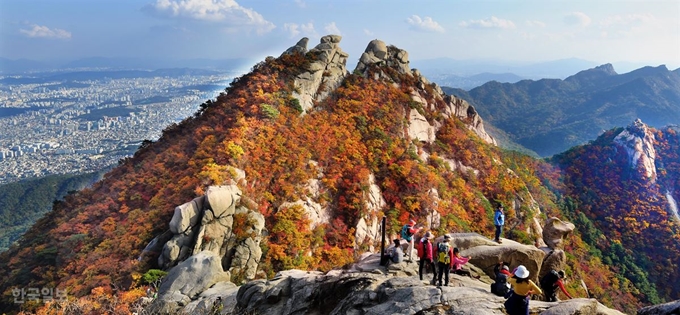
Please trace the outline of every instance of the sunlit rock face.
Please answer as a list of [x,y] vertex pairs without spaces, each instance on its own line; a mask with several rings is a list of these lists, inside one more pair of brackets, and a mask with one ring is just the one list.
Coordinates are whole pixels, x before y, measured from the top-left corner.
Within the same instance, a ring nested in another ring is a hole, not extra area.
[[614,139],[615,142],[626,150],[631,168],[642,168],[643,172],[647,179],[655,181],[657,176],[655,164],[656,152],[653,145],[655,139],[654,135],[647,126],[638,118],[633,124],[629,126]]

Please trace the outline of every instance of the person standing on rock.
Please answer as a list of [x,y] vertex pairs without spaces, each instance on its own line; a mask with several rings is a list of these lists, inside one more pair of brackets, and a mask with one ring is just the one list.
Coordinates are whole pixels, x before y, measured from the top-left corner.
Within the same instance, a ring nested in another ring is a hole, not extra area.
[[453,249],[449,243],[450,237],[448,234],[444,236],[444,240],[437,245],[437,260],[438,280],[437,285],[442,287],[442,278],[445,273],[445,279],[444,286],[448,286],[450,269],[452,265],[453,253]]
[[498,243],[501,243],[500,237],[502,232],[503,226],[505,222],[505,216],[503,210],[504,210],[502,204],[499,204],[499,205],[495,211],[494,216],[494,223],[496,228],[494,241]]
[[532,294],[543,294],[541,290],[533,281],[529,279],[530,271],[523,265],[519,265],[514,272],[514,276],[507,280],[513,288],[513,290],[509,298],[505,301],[504,305],[508,314],[509,315],[529,315],[529,301]]
[[433,274],[432,284],[436,282],[437,275],[433,258],[433,247],[430,240],[435,236],[429,231],[420,239],[418,248],[420,249],[419,254],[420,261],[419,262],[419,272],[420,280],[423,281],[423,270],[426,265],[430,266],[431,269],[434,275]]
[[407,224],[402,227],[401,234],[401,238],[408,242],[408,246],[407,253],[409,262],[412,262],[413,260],[414,241],[413,236],[421,229],[416,227],[416,220],[410,220]]

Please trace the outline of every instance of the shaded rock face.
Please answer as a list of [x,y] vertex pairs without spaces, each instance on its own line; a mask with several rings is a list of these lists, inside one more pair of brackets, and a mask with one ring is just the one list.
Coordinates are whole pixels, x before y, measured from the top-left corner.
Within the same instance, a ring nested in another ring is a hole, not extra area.
[[574,223],[566,222],[554,217],[548,219],[543,227],[543,239],[548,247],[552,249],[559,249],[563,248],[563,242],[564,238],[572,232],[575,228]]
[[368,179],[368,183],[369,187],[368,191],[364,193],[364,197],[367,213],[359,219],[356,226],[355,238],[356,242],[355,249],[357,249],[363,245],[367,245],[368,249],[372,252],[376,249],[374,247],[381,236],[381,232],[378,214],[386,206],[386,202],[379,187],[376,182],[375,175],[371,173]]
[[540,279],[551,270],[557,270],[555,271],[563,270],[566,265],[566,254],[563,250],[559,249],[551,249],[546,247],[539,248],[544,251],[546,255],[543,261],[539,275],[538,279]]
[[[158,264],[164,269],[169,269],[195,254],[205,251],[209,252],[220,258],[222,269],[230,271],[234,274],[242,275],[247,279],[253,279],[262,253],[259,246],[264,228],[264,218],[260,213],[250,210],[241,204],[241,191],[235,184],[226,186],[212,186],[208,188],[205,195],[177,207],[169,226],[172,237],[162,246],[162,252],[158,259]],[[249,236],[239,240],[233,232],[235,219],[240,219],[241,224],[247,224],[243,228]]]
[[675,315],[680,314],[680,300],[671,302],[647,307],[638,310],[637,315]]
[[[346,67],[346,63],[348,56],[338,45],[341,40],[341,36],[337,35],[328,35],[321,38],[320,44],[308,51],[307,54],[312,54],[315,60],[310,63],[305,70],[296,77],[294,81],[295,91],[292,96],[299,100],[301,106],[305,112],[312,108],[315,101],[320,101],[324,99],[339,86],[344,78],[348,73]],[[303,38],[300,42],[287,50],[284,54],[297,52],[301,53],[305,51],[307,42]]]
[[655,181],[657,176],[655,164],[656,154],[654,147],[655,136],[641,120],[637,119],[633,124],[629,126],[616,137],[613,141],[625,149],[628,155],[629,161],[629,165],[634,169],[641,168],[647,180]]

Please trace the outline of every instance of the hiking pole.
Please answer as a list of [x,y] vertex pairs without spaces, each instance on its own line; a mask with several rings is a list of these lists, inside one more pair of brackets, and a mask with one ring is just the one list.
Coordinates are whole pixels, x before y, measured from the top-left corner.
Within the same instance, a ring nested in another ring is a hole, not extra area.
[[382,228],[381,248],[381,254],[380,265],[383,266],[386,264],[385,249],[386,229],[386,217],[382,217],[382,225],[381,230]]

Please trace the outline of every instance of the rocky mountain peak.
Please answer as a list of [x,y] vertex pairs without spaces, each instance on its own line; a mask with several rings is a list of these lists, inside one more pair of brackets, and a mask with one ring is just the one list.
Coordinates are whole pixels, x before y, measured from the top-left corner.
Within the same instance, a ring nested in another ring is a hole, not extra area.
[[614,69],[613,65],[611,63],[607,63],[596,67],[594,69],[602,72],[609,75],[616,75],[617,73]]
[[647,179],[655,180],[657,175],[655,166],[656,152],[653,145],[655,139],[654,135],[650,130],[648,126],[639,119],[636,119],[633,123],[624,129],[614,140],[617,144],[623,147],[626,151],[628,155],[631,168],[636,168],[641,167]]
[[324,99],[339,86],[345,76],[349,74],[346,68],[346,62],[349,55],[340,48],[339,44],[342,38],[340,35],[327,35],[322,37],[319,44],[307,52],[306,49],[308,38],[303,38],[295,45],[286,50],[282,55],[297,53],[308,53],[314,55],[314,60],[308,64],[305,70],[294,79],[295,91],[292,96],[298,99],[303,110],[307,111],[313,107],[315,101],[320,101]]

